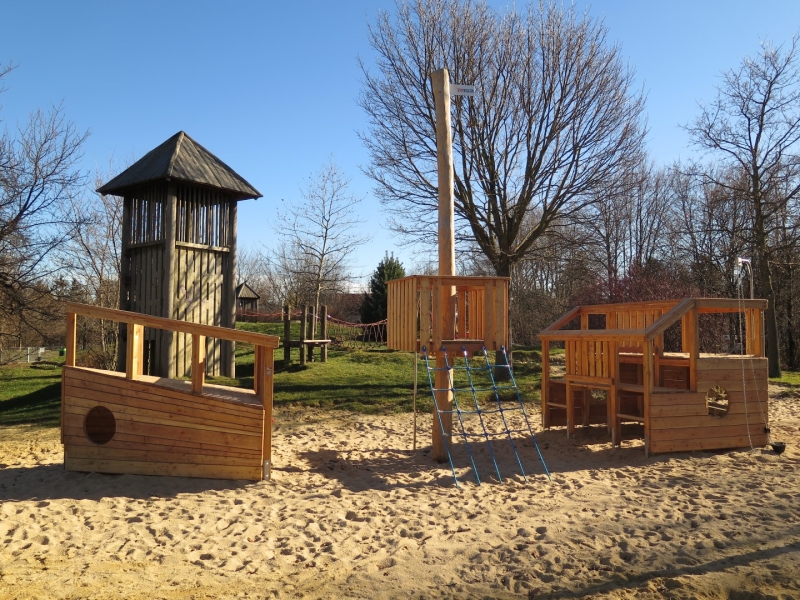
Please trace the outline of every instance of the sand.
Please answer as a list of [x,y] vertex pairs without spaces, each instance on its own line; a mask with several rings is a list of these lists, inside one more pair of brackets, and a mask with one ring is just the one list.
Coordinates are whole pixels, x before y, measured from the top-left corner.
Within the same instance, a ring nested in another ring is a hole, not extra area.
[[[773,438],[789,442],[781,457],[770,450],[686,453],[645,457],[641,441],[630,439],[613,451],[602,426],[579,431],[573,441],[560,429],[536,433],[553,480],[545,478],[532,444],[520,442],[523,465],[531,475],[523,481],[505,444],[497,456],[504,482],[496,481],[484,450],[476,456],[484,484],[477,486],[461,445],[454,456],[460,483],[456,489],[449,466],[434,464],[425,448],[411,453],[412,415],[372,416],[292,409],[277,412],[272,480],[258,483],[64,472],[57,429],[0,428],[0,599],[13,598],[461,598],[800,598],[800,398],[774,388],[772,410]],[[430,416],[420,420],[420,445],[429,441]]]

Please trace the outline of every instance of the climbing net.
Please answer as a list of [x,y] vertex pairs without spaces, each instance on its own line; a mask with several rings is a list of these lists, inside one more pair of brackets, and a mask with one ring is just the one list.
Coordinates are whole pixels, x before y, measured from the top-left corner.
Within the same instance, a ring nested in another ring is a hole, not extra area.
[[[445,367],[431,367],[427,349],[423,347],[423,354],[439,426],[442,432],[452,473],[458,488],[458,483],[450,446],[450,438],[458,436],[463,438],[471,466],[479,485],[481,481],[470,441],[484,441],[499,481],[503,482],[492,442],[502,438],[507,438],[523,479],[528,482],[513,436],[521,433],[532,441],[548,479],[550,475],[534,435],[504,348],[502,348],[505,364],[492,365],[484,347],[481,360],[470,360],[466,349],[462,349],[463,359],[451,365],[445,348],[441,349]],[[453,397],[452,408],[448,410],[439,409],[436,400],[436,393],[449,391]],[[435,388],[436,371],[447,371],[449,388]],[[507,369],[510,383],[499,386],[494,376],[494,369]],[[448,434],[443,422],[453,415],[457,418],[459,433]]]

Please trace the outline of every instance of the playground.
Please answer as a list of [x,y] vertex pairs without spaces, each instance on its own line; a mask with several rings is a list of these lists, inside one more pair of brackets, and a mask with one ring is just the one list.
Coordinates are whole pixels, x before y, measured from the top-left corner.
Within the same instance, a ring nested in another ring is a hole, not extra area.
[[[604,428],[592,428],[569,439],[563,429],[535,430],[554,480],[523,483],[506,444],[497,446],[505,482],[476,484],[462,444],[454,457],[461,488],[456,490],[448,463],[436,464],[424,448],[411,453],[411,413],[371,415],[308,407],[278,406],[275,412],[272,480],[253,483],[200,479],[65,472],[58,428],[3,427],[0,433],[0,598],[75,597],[121,599],[182,598],[291,598],[295,597],[596,598],[787,598],[800,596],[800,520],[795,509],[800,499],[800,393],[797,388],[772,386],[771,419],[774,434],[788,440],[787,451],[779,458],[771,450],[669,454],[644,457],[642,439],[626,439],[615,451]],[[475,456],[481,474],[492,474],[490,458],[477,444]],[[520,450],[525,466],[539,462],[531,447]],[[420,420],[420,431],[430,432],[431,415]]]

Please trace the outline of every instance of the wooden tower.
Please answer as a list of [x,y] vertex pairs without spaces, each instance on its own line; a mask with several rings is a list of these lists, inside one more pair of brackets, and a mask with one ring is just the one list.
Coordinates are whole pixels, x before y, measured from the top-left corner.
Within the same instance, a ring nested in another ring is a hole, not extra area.
[[[259,198],[261,194],[228,166],[182,131],[148,153],[129,168],[98,189],[99,193],[124,197],[121,257],[120,309],[149,315],[230,328],[235,327],[236,311],[235,282],[236,263],[237,203],[241,200]],[[145,373],[165,377],[181,377],[190,374],[192,362],[192,337],[182,333],[146,328],[145,333]],[[206,339],[206,374],[235,377],[234,342],[215,339]],[[119,365],[125,365],[126,333],[123,328],[119,348]]]

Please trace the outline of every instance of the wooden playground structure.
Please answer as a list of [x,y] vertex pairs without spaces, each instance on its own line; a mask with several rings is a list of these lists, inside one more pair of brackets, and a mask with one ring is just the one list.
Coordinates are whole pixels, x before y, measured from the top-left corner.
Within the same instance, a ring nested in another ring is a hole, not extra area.
[[463,348],[473,351],[483,349],[497,350],[508,345],[508,287],[510,279],[505,277],[460,277],[455,275],[455,248],[454,191],[449,72],[445,67],[430,74],[435,101],[438,175],[438,276],[412,276],[388,282],[387,348],[418,352],[425,346],[428,355],[436,358],[435,402],[432,435],[432,455],[439,463],[448,460],[448,445],[452,430],[452,414],[453,400],[445,358],[440,351],[444,346],[453,355]]
[[[299,362],[301,366],[314,361],[314,348],[320,348],[320,362],[327,362],[327,351],[332,339],[328,339],[328,309],[326,305],[320,305],[320,321],[318,330],[316,326],[317,315],[315,306],[303,305],[300,311],[300,339],[293,340],[291,333],[292,309],[287,304],[283,308],[284,336],[283,341],[283,364],[284,368],[291,365],[291,348],[299,348]],[[317,331],[319,331],[320,338],[316,338]]]
[[[134,474],[258,480],[269,477],[271,459],[274,353],[279,344],[279,337],[67,302],[67,333],[66,358],[62,376],[61,439],[64,446],[64,462],[66,470]],[[127,333],[125,373],[76,366],[77,316],[114,321],[125,325]],[[254,345],[254,386],[252,390],[207,384],[205,378],[207,367],[206,349],[211,347],[214,339]],[[191,381],[143,375],[145,328],[158,330],[164,336],[183,334],[191,338]]]
[[[621,443],[621,423],[634,422],[643,424],[645,453],[658,453],[762,446],[768,443],[767,360],[764,353],[762,321],[767,300],[689,298],[684,300],[584,306],[574,308],[542,331],[542,418],[544,427],[566,426],[568,436],[574,436],[576,425],[606,424],[611,432],[613,446]],[[708,354],[700,352],[700,315],[711,313],[739,313],[744,323],[744,354]],[[564,375],[557,378],[551,375],[550,347],[554,342],[563,342],[565,353]],[[666,330],[680,322],[681,352],[664,352],[664,336]],[[595,328],[590,328],[590,321],[595,321]]]

